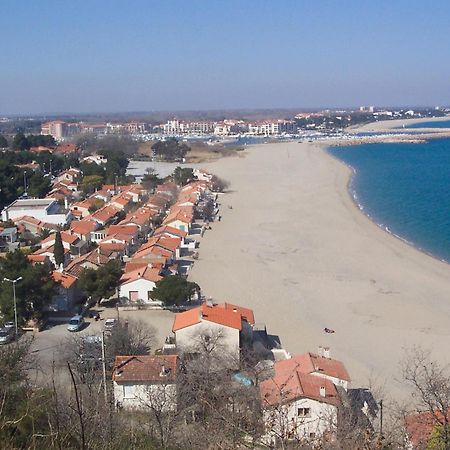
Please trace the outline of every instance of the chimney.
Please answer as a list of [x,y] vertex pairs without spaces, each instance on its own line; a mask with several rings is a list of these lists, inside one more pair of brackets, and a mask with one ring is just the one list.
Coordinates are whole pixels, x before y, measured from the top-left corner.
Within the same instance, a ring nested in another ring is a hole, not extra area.
[[163,377],[161,376],[166,376],[167,372],[166,374],[166,369],[164,364],[162,364],[161,367],[160,376]]
[[324,347],[323,350],[323,356],[324,358],[328,358],[329,360],[330,356],[330,347]]
[[210,298],[206,300],[206,306],[208,307],[212,307],[214,306],[212,298]]
[[319,346],[318,349],[318,355],[319,357],[323,357],[324,353],[324,350],[322,346]]
[[68,208],[68,200],[66,196],[64,199],[64,206],[67,211]]
[[324,398],[326,397],[326,391],[325,386],[320,386],[320,396]]

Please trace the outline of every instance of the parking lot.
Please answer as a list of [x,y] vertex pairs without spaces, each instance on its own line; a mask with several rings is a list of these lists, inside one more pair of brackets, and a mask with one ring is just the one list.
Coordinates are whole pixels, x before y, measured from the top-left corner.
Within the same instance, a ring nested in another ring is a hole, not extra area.
[[[99,312],[100,320],[85,317],[86,323],[81,331],[72,333],[67,330],[68,321],[59,323],[50,323],[43,331],[33,334],[33,340],[31,348],[34,369],[30,371],[33,383],[42,384],[51,381],[53,373],[58,381],[64,383],[69,382],[69,375],[66,364],[70,354],[70,349],[74,336],[100,335],[103,330],[104,322],[107,318],[117,318],[118,314],[115,308],[93,308],[91,312]],[[166,336],[170,336],[174,316],[173,312],[162,310],[138,310],[136,311],[119,311],[119,320],[138,321],[155,330],[155,343],[152,351],[162,347]]]

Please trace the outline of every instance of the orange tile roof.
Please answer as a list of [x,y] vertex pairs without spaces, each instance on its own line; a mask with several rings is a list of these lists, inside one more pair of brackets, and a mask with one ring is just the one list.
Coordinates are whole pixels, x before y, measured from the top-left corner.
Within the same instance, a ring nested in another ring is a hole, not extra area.
[[72,221],[70,226],[70,230],[71,230],[75,233],[81,235],[87,235],[91,233],[89,232],[95,231],[97,227],[97,223],[95,221],[91,220],[81,220],[79,221]]
[[167,235],[174,235],[183,238],[187,236],[189,234],[185,231],[183,231],[168,225],[163,225],[155,230],[153,234],[153,236],[157,236],[169,234]]
[[[431,437],[433,431],[436,426],[445,424],[445,418],[441,411],[426,411],[410,415],[405,417],[405,426],[409,441],[414,449],[428,448],[427,445]],[[447,421],[450,421],[450,408],[447,413]]]
[[242,320],[246,318],[240,312],[245,310],[247,316],[253,316],[253,312],[247,308],[235,307],[231,309],[220,305],[208,306],[206,303],[200,306],[181,313],[177,313],[175,317],[172,329],[175,332],[179,330],[199,323],[203,320],[212,322],[232,328],[240,330],[242,329]]
[[77,278],[69,274],[63,272],[55,271],[52,274],[52,278],[57,282],[61,284],[64,288],[69,289],[77,280]]
[[138,355],[136,356],[116,356],[114,366],[112,378],[116,383],[133,381],[140,382],[152,382],[165,383],[169,382],[174,383],[176,380],[178,368],[178,355]]
[[[76,235],[72,234],[69,232],[61,231],[60,234],[62,242],[66,242],[67,243],[72,244],[78,240],[79,239]],[[45,239],[41,241],[41,245],[45,244],[49,244],[50,242],[54,242],[56,237],[56,233],[53,233]]]
[[144,279],[155,283],[161,280],[163,278],[159,274],[161,270],[153,268],[147,267],[142,270],[142,268],[139,268],[131,272],[127,272],[122,275],[121,280],[122,284],[126,284],[140,279]]
[[223,308],[234,312],[238,312],[244,320],[246,320],[249,324],[254,325],[255,323],[254,314],[252,310],[248,308],[243,307],[229,303],[226,302],[221,304],[215,305],[219,308]]
[[350,377],[343,363],[340,361],[333,359],[319,356],[308,352],[300,355],[297,355],[290,359],[279,361],[276,366],[280,371],[283,370],[291,371],[295,368],[302,373],[319,373],[350,382]]
[[[300,398],[309,398],[321,402],[338,406],[341,402],[335,385],[329,380],[294,370],[290,372],[284,372],[281,374],[277,374],[272,378],[261,382],[259,386],[260,392],[260,396],[263,408],[273,407],[292,402]],[[321,387],[325,387],[325,396],[321,395]]]
[[109,236],[118,233],[132,236],[138,233],[139,229],[139,227],[135,225],[122,225],[118,224],[120,225],[111,225],[107,230],[107,236]]

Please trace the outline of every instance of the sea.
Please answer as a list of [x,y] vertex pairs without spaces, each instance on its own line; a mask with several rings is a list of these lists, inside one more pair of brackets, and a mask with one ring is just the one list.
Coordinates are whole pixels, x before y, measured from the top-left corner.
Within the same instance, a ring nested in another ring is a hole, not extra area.
[[424,122],[417,123],[404,127],[407,128],[450,128],[450,122],[449,120],[445,120],[443,119],[442,121],[438,121]]
[[[328,152],[352,168],[353,174],[349,185],[349,189],[360,209],[382,228],[419,249],[439,259],[450,263],[450,139],[433,139],[425,143],[416,144],[410,143],[395,143],[369,144],[350,146],[331,147]],[[434,127],[440,122],[433,122]]]

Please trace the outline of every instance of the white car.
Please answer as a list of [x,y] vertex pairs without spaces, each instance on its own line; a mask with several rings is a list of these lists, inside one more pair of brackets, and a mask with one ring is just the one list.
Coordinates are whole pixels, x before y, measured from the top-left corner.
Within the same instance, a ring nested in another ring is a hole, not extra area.
[[106,319],[104,323],[104,330],[107,331],[112,331],[115,326],[117,325],[118,321],[117,319],[111,318],[110,319]]
[[7,329],[6,328],[2,328],[1,330],[0,328],[0,344],[6,344],[12,341],[14,337],[14,334]]

